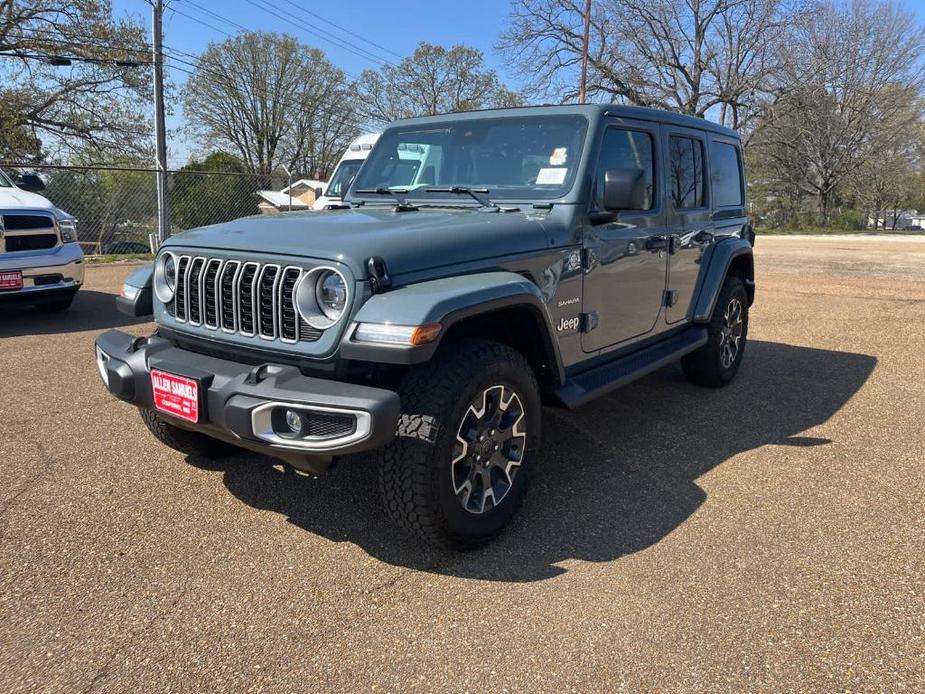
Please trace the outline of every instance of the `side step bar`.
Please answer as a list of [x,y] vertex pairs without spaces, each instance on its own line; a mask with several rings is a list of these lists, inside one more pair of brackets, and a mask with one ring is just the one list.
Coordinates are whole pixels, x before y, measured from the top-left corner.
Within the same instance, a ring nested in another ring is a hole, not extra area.
[[686,354],[695,350],[707,342],[707,329],[703,327],[693,327],[670,338],[576,375],[554,390],[554,394],[566,408],[573,409],[585,404],[591,400],[618,388],[679,359]]

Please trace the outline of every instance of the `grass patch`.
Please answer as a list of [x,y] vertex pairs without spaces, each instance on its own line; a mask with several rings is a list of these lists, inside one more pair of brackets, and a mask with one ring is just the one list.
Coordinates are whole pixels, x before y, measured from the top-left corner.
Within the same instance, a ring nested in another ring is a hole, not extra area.
[[152,254],[111,254],[109,255],[90,255],[86,257],[88,264],[102,264],[132,261],[152,261],[154,257]]

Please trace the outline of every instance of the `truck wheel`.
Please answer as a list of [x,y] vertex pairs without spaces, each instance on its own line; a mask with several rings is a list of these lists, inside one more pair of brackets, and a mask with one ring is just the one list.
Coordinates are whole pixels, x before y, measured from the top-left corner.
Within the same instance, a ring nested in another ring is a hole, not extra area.
[[502,344],[479,340],[462,340],[427,364],[409,372],[399,390],[402,409],[396,438],[379,452],[380,489],[387,512],[402,527],[435,544],[461,549],[482,545],[500,531],[518,511],[527,487],[527,454],[537,448],[541,415],[539,389],[531,367],[520,353]]
[[682,367],[689,380],[696,384],[711,387],[721,387],[727,385],[735,376],[740,366],[746,345],[748,326],[748,299],[744,285],[738,277],[728,276],[725,281],[716,303],[712,317],[708,325],[708,340],[705,345],[682,358]]
[[139,408],[142,419],[149,431],[163,444],[186,455],[193,455],[208,458],[224,458],[242,450],[236,446],[200,433],[185,430],[162,419],[154,410]]

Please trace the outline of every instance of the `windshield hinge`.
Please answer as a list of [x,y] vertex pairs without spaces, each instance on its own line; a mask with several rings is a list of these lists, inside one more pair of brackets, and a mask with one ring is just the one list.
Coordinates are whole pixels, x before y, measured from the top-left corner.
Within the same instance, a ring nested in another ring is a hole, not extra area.
[[391,287],[392,282],[386,266],[385,260],[380,256],[374,256],[367,259],[366,264],[367,270],[369,277],[371,291],[375,294],[385,290]]

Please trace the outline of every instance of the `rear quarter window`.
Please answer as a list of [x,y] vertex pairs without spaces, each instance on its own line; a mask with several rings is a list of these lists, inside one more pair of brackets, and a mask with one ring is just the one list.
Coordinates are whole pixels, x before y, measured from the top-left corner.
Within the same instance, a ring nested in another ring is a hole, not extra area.
[[742,171],[738,147],[725,143],[713,142],[710,147],[711,161],[711,177],[713,196],[715,207],[741,206],[743,201]]

